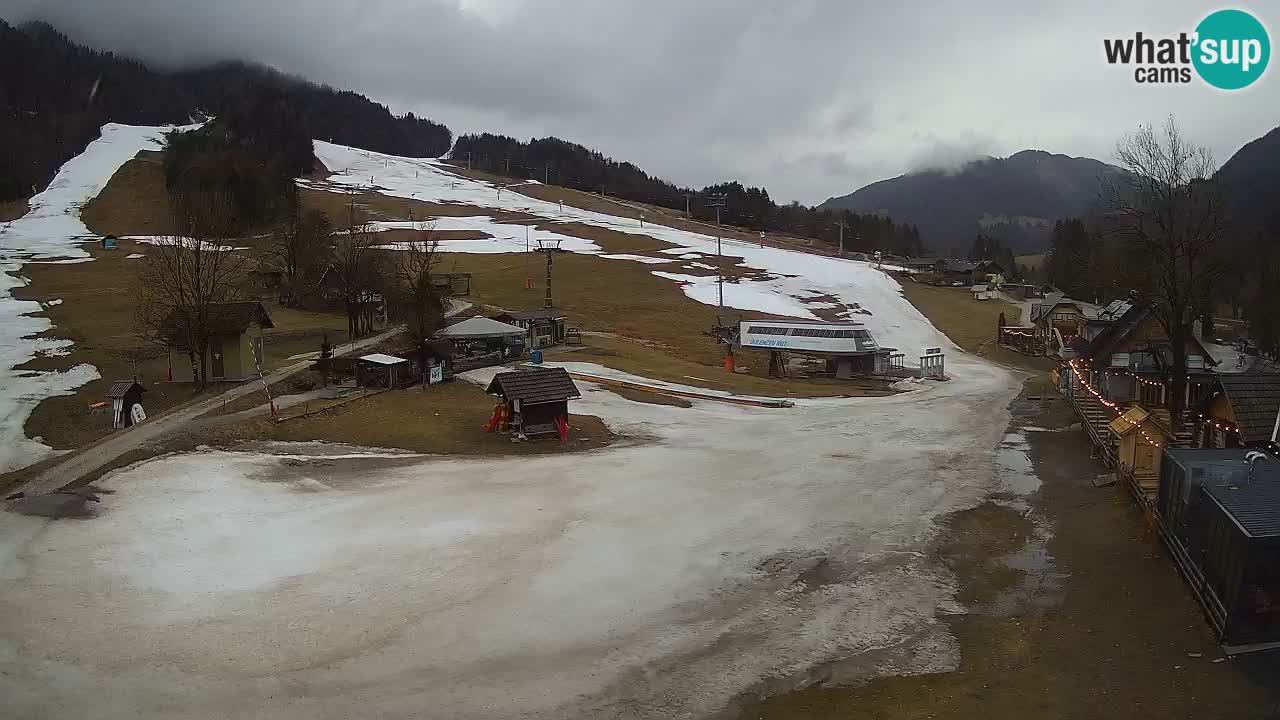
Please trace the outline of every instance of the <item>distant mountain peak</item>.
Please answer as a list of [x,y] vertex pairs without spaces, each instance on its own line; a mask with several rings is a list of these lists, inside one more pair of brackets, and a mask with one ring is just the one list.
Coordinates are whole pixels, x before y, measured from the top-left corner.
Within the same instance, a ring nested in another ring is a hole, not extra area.
[[975,235],[981,232],[998,237],[1009,247],[1019,253],[1038,253],[1048,246],[1049,230],[1056,219],[1086,215],[1097,202],[1101,180],[1108,175],[1125,171],[1091,158],[1066,156],[1041,149],[1025,149],[1004,158],[978,157],[952,168],[922,168],[892,179],[875,182],[850,194],[829,199],[820,207],[886,214],[918,226],[927,244],[935,249],[961,251],[969,247]]

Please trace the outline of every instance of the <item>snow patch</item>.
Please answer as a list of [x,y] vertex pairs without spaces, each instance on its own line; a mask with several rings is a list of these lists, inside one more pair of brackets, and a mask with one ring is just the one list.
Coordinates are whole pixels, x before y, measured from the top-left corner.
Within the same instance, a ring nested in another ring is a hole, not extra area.
[[[624,233],[651,237],[675,246],[661,251],[685,260],[697,260],[716,255],[718,245],[729,262],[768,273],[772,280],[747,280],[725,285],[726,304],[736,308],[812,319],[816,316],[794,300],[808,292],[832,296],[837,303],[864,308],[866,315],[859,316],[881,345],[913,353],[933,346],[955,349],[954,344],[937,330],[902,295],[897,281],[865,262],[816,255],[724,238],[648,223],[641,229],[634,219],[558,205],[457,175],[440,160],[390,156],[319,141],[315,143],[317,157],[333,173],[328,180],[334,185],[375,190],[391,196],[443,203],[458,203],[532,215],[551,222],[581,223]],[[447,250],[462,252],[523,252],[522,230],[504,243],[466,241],[448,244]],[[703,304],[716,305],[718,298],[713,277],[710,287],[705,280],[688,280],[684,286],[685,294]],[[441,218],[431,221],[440,229],[460,222],[461,228],[485,229],[473,219]],[[599,253],[600,249],[591,242],[588,252]],[[565,249],[576,251],[566,240]]]
[[[308,462],[312,453],[276,448],[303,461],[257,452],[210,451],[164,457],[111,474],[98,483],[116,491],[90,521],[52,524],[22,516],[0,523],[0,568],[7,607],[24,622],[0,624],[0,688],[18,717],[55,703],[70,716],[90,715],[110,695],[113,715],[134,716],[182,689],[185,716],[394,716],[428,698],[439,717],[708,717],[745,689],[789,680],[823,663],[855,657],[881,662],[893,673],[954,668],[959,650],[938,615],[955,610],[954,578],[925,554],[945,514],[981,502],[998,483],[992,448],[1000,442],[1017,384],[1009,372],[961,355],[970,384],[939,383],[925,403],[910,394],[873,398],[805,400],[790,409],[759,409],[706,401],[682,409],[632,402],[587,381],[572,408],[646,441],[586,453],[490,458],[349,459]],[[280,692],[281,683],[337,689],[318,695]]]
[[163,134],[175,128],[126,126],[112,123],[103,126],[100,137],[88,145],[84,152],[64,164],[44,191],[31,198],[27,214],[0,227],[0,472],[12,471],[39,461],[51,453],[49,446],[25,436],[24,425],[34,407],[47,397],[71,394],[77,388],[101,376],[91,365],[80,365],[63,372],[19,371],[13,368],[51,350],[66,350],[63,344],[52,348],[47,340],[32,339],[53,326],[49,319],[35,314],[41,311],[40,303],[14,299],[13,290],[29,283],[28,279],[13,276],[24,264],[33,262],[74,263],[93,261],[81,245],[95,239],[80,219],[80,206],[98,195],[118,169],[142,149],[160,149]]

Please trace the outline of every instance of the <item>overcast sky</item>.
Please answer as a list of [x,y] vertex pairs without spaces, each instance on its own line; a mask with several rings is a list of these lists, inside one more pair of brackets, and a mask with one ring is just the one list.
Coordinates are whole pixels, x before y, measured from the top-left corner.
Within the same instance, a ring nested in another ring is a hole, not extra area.
[[[183,65],[230,58],[259,61],[306,78],[361,92],[401,113],[409,111],[444,122],[457,134],[490,130],[522,138],[553,135],[586,145],[676,182],[696,186],[732,178],[767,187],[776,200],[812,203],[921,167],[987,154],[1005,156],[1027,147],[1112,161],[1116,139],[1141,123],[1158,123],[1172,111],[1192,139],[1211,148],[1222,163],[1244,143],[1280,124],[1280,67],[1246,90],[1225,94],[1202,85],[1136,85],[1131,70],[1105,64],[1102,38],[1189,31],[1218,4],[1182,1],[1034,3],[1023,0],[972,0],[968,2],[855,2],[851,0],[331,0],[0,0],[0,16],[12,22],[46,18],[75,40],[157,62]],[[1280,7],[1256,2],[1231,5],[1254,12],[1277,35]]]

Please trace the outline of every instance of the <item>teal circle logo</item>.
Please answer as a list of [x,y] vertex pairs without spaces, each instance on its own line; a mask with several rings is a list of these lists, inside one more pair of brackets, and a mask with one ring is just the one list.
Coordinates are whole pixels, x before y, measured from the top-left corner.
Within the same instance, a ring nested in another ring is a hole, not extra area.
[[1270,44],[1266,29],[1254,16],[1244,11],[1231,9],[1214,12],[1203,19],[1197,27],[1192,61],[1200,77],[1208,84],[1223,90],[1237,90],[1251,85],[1263,74],[1269,62]]

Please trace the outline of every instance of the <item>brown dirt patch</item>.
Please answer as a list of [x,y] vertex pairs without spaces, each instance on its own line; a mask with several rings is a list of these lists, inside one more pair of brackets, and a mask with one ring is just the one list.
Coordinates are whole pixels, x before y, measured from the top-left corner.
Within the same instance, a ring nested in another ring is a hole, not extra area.
[[[719,228],[712,222],[685,219],[683,211],[635,201],[623,200],[554,185],[536,184],[524,184],[523,181],[476,170],[467,170],[464,164],[450,163],[449,171],[461,176],[509,187],[520,194],[550,202],[561,202],[572,207],[639,220],[642,216],[646,223],[654,222],[670,227],[710,235],[720,234],[724,237],[755,243],[761,243],[759,232],[725,225]],[[763,239],[765,245],[800,250],[816,254],[837,255],[831,246],[808,239],[770,231]]]
[[570,418],[571,433],[568,442],[553,440],[514,442],[506,435],[484,432],[482,428],[492,413],[495,401],[478,386],[461,380],[429,387],[389,391],[363,398],[317,414],[274,425],[266,437],[283,441],[329,441],[376,447],[397,448],[420,452],[465,455],[542,454],[596,449],[613,443],[614,437],[601,420],[593,416],[572,414]]
[[171,235],[173,230],[163,172],[163,154],[158,151],[141,151],[136,157],[126,163],[115,173],[99,195],[87,203],[82,210],[81,217],[87,227],[97,235]]
[[24,198],[13,200],[0,202],[0,222],[8,222],[20,218],[28,211],[29,207],[28,199]]
[[[403,221],[413,219],[428,219],[434,217],[465,217],[481,215],[490,216],[500,223],[533,224],[544,222],[541,218],[523,213],[494,210],[468,205],[430,202],[394,197],[376,193],[361,192],[354,195],[357,215],[369,220]],[[300,195],[305,208],[321,210],[329,216],[335,227],[344,227],[348,225],[351,212],[352,195],[335,186],[332,190],[309,188],[302,189]]]
[[[478,230],[433,230],[429,232],[432,239],[443,242],[454,240],[475,240],[493,238],[491,234]],[[389,230],[378,233],[378,239],[384,244],[390,244],[420,242],[423,238],[423,232],[411,230]]]
[[692,402],[682,397],[675,396],[618,386],[609,386],[609,390],[626,399],[640,403],[687,408],[692,407]]

